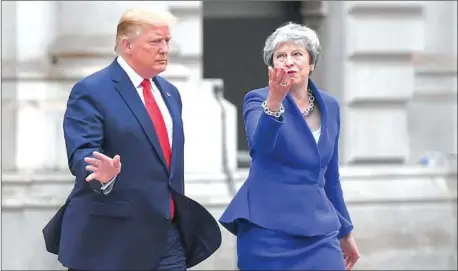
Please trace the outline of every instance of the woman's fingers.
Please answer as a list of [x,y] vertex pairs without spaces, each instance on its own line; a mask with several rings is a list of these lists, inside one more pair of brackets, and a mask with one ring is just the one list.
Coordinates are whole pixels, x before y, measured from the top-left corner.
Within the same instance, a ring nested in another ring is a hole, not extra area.
[[280,84],[282,82],[283,78],[284,77],[286,73],[284,69],[282,68],[280,68],[276,67],[275,70],[275,79],[276,83]]

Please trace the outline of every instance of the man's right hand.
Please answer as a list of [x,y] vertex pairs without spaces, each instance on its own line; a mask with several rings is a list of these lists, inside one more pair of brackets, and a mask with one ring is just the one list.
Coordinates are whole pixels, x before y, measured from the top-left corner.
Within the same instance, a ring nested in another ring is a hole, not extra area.
[[93,154],[94,157],[85,157],[84,161],[90,165],[86,165],[86,170],[93,172],[87,176],[86,181],[89,182],[93,180],[96,180],[105,184],[109,182],[118,175],[121,169],[120,155],[116,155],[113,159],[101,153],[95,151]]
[[288,93],[293,83],[293,79],[289,77],[283,68],[275,67],[276,68],[268,67],[269,75],[269,92],[266,104],[270,111],[276,112],[280,111],[282,101]]

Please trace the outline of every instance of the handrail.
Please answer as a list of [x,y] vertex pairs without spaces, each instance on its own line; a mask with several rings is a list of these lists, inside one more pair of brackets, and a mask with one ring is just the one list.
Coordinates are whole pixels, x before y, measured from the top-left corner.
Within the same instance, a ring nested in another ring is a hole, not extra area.
[[234,196],[236,192],[236,187],[234,179],[233,173],[230,168],[228,155],[229,155],[227,148],[227,114],[226,110],[224,106],[224,90],[223,81],[220,79],[213,79],[214,81],[213,88],[213,92],[216,99],[221,109],[221,121],[222,129],[221,127],[222,137],[222,159],[223,173],[226,175],[225,178],[228,189],[231,196]]

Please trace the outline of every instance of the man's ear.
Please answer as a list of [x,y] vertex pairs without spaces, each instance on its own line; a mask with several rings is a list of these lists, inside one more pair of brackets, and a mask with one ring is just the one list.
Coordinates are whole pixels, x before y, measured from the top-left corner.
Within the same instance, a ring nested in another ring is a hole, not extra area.
[[123,51],[127,53],[128,54],[130,54],[132,49],[132,45],[130,41],[127,38],[123,38],[125,39],[122,39],[121,43],[123,48]]

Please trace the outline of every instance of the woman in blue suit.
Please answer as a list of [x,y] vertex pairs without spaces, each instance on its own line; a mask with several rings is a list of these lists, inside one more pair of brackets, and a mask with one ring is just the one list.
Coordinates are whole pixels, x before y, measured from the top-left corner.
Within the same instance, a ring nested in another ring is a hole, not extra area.
[[252,90],[246,94],[243,106],[243,114],[250,153],[252,160],[249,176],[227,208],[220,219],[220,223],[237,237],[238,269],[246,270],[350,270],[359,258],[359,253],[352,234],[353,226],[344,201],[339,175],[338,158],[338,147],[340,128],[339,106],[337,100],[329,94],[318,89],[309,78],[315,67],[319,57],[320,43],[316,33],[308,27],[292,23],[288,23],[278,29],[267,38],[264,49],[264,59],[269,71],[269,87]]

